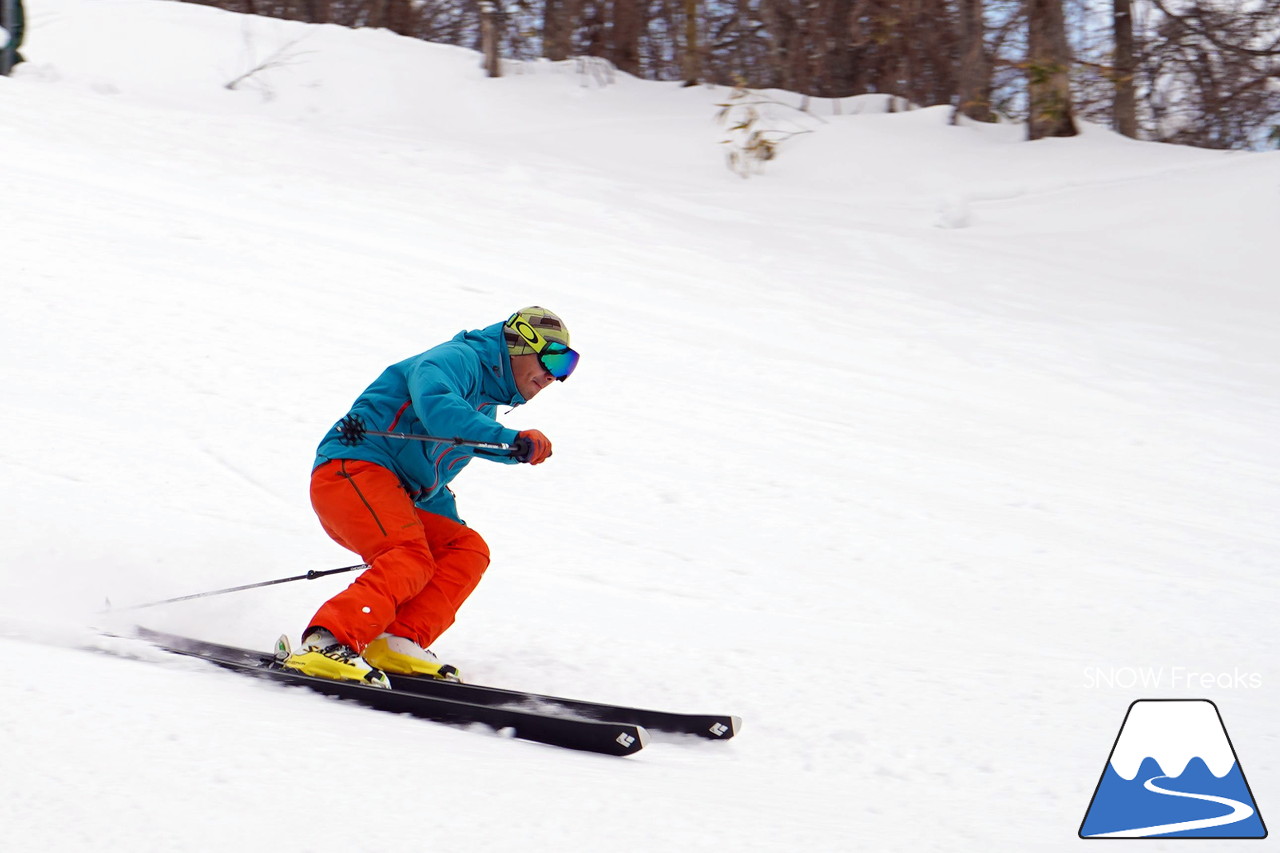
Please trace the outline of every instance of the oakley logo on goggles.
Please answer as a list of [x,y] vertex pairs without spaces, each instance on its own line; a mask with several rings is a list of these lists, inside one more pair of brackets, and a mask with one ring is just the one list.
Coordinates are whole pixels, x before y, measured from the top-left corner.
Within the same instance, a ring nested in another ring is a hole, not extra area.
[[564,381],[575,369],[579,359],[579,353],[563,343],[548,340],[527,322],[519,318],[519,314],[515,314],[507,321],[506,326],[522,338],[534,351],[543,367],[558,381]]

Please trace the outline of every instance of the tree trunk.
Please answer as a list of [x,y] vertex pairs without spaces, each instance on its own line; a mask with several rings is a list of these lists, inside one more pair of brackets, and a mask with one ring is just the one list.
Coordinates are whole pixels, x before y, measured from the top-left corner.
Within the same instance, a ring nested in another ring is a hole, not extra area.
[[1050,137],[1070,137],[1078,134],[1074,120],[1069,78],[1071,63],[1070,49],[1067,41],[1062,0],[1027,0],[1028,18],[1028,56],[1025,66],[1028,75],[1029,99],[1028,138],[1032,140]]
[[620,71],[637,76],[641,74],[639,50],[639,39],[642,26],[641,18],[643,13],[640,0],[612,0],[610,8],[612,21],[610,45],[610,59]]
[[684,43],[681,63],[685,86],[693,86],[699,84],[702,73],[698,29],[698,0],[684,0],[683,4],[684,24]]
[[331,19],[330,4],[333,0],[304,0],[302,7],[304,11],[304,15],[303,20],[312,23],[330,23]]
[[479,5],[481,21],[481,42],[485,69],[489,78],[501,77],[501,61],[499,53],[500,33],[500,16],[497,6],[490,0],[481,0]]
[[957,85],[958,101],[953,116],[953,123],[962,115],[970,119],[985,122],[995,121],[990,103],[992,64],[986,53],[984,41],[983,0],[960,0],[959,19],[960,60],[957,71]]
[[412,34],[413,9],[409,0],[388,0],[384,12],[384,26],[391,31],[400,35],[408,36]]
[[1115,45],[1114,80],[1115,90],[1113,104],[1114,128],[1118,133],[1131,138],[1137,138],[1136,93],[1134,79],[1136,70],[1132,13],[1132,0],[1113,0],[1113,14]]
[[784,0],[763,0],[761,7],[761,19],[765,22],[768,41],[769,73],[765,76],[772,81],[770,86],[790,91],[799,91],[794,72],[794,63],[791,56],[796,27],[796,22]]
[[543,54],[549,60],[558,62],[569,59],[572,51],[572,36],[577,20],[580,3],[576,0],[545,0],[543,31]]

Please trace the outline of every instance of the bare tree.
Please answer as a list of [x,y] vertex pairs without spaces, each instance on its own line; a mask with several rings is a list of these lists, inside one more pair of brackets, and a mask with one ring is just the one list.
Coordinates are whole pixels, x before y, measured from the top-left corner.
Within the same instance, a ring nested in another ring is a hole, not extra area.
[[608,57],[619,70],[638,76],[642,76],[639,48],[640,35],[645,22],[645,12],[642,0],[609,0],[609,52]]
[[1028,138],[1032,140],[1050,137],[1076,136],[1078,132],[1074,120],[1070,85],[1071,53],[1067,40],[1062,0],[1027,0],[1028,32],[1028,51],[1024,67],[1028,82]]
[[1155,27],[1156,37],[1146,52],[1147,62],[1139,69],[1147,88],[1146,105],[1151,114],[1153,139],[1214,148],[1241,148],[1262,146],[1267,126],[1280,127],[1280,14],[1280,4],[1230,0],[1210,4],[1197,1],[1174,6],[1173,0],[1152,0],[1163,17]]
[[481,36],[483,63],[488,77],[501,77],[501,58],[499,52],[499,45],[501,38],[501,14],[494,0],[480,0],[479,6],[481,21]]
[[991,109],[991,60],[987,54],[984,39],[983,0],[959,0],[958,24],[960,47],[960,60],[957,72],[957,104],[952,120],[961,115],[974,120],[988,122],[995,119]]
[[702,67],[698,29],[699,17],[698,13],[699,7],[698,0],[682,0],[684,42],[681,49],[682,67],[684,81],[686,86],[696,85],[702,77]]
[[1131,138],[1138,138],[1137,104],[1135,78],[1136,64],[1132,7],[1132,0],[1113,0],[1114,64],[1112,75],[1114,86],[1113,111],[1113,126],[1118,133]]
[[545,0],[543,16],[543,56],[553,61],[564,61],[572,55],[572,40],[574,31],[579,19],[581,7],[579,0]]

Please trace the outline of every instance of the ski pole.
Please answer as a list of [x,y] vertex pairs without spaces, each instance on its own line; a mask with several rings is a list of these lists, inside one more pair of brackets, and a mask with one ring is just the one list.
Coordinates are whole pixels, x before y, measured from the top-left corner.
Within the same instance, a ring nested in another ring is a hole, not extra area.
[[518,439],[516,444],[470,440],[458,437],[442,437],[426,435],[398,433],[368,429],[362,417],[352,414],[343,418],[336,426],[339,436],[339,441],[346,446],[354,446],[361,443],[366,435],[378,436],[398,439],[440,443],[485,450],[498,451],[518,458],[526,454],[529,448],[521,446],[525,439]]
[[[120,608],[116,610],[123,611],[140,609],[235,592],[301,580],[312,580],[324,576],[366,569],[368,564],[361,564],[326,570],[312,570],[302,575],[277,579],[177,597]],[[113,610],[109,605],[106,612]]]

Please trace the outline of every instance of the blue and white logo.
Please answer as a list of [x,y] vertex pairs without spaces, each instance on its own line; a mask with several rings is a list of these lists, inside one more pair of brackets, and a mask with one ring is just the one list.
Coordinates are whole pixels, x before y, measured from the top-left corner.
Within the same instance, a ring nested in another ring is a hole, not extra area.
[[1080,838],[1266,838],[1267,832],[1215,703],[1207,700],[1139,700],[1131,703],[1080,829]]

